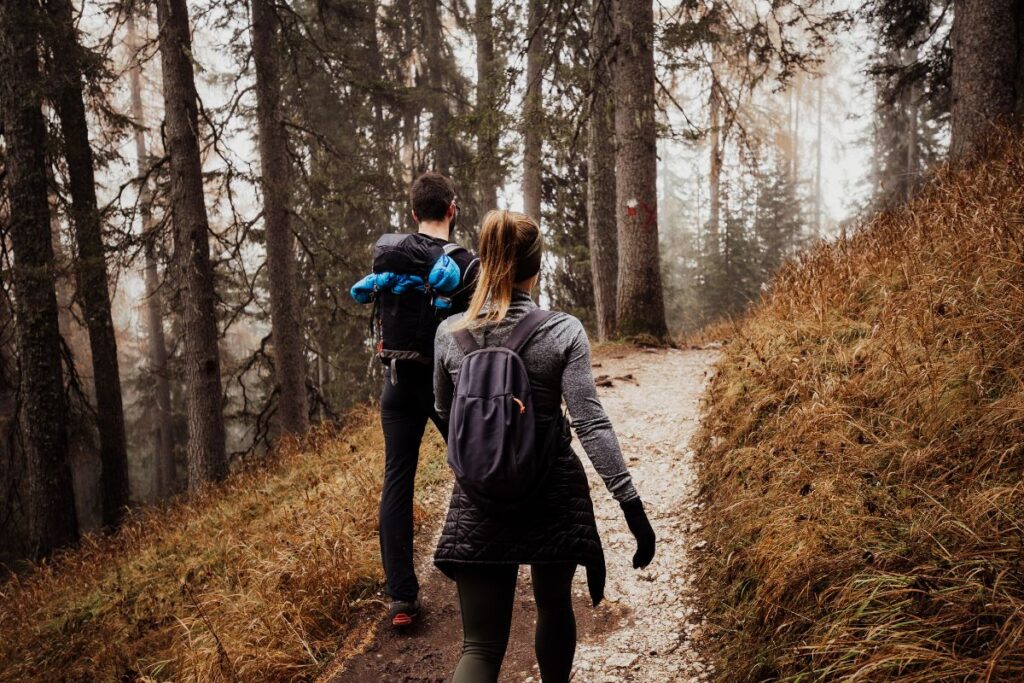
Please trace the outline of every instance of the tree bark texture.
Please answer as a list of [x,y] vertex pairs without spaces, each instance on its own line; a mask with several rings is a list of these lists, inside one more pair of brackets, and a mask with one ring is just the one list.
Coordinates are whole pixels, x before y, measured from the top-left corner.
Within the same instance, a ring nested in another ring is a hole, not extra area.
[[1019,102],[1024,93],[1020,92],[1024,84],[1021,26],[1024,6],[1019,0],[955,0],[952,34],[952,91],[950,156],[955,161],[966,161],[982,152],[998,127],[1005,125],[1020,126]]
[[587,203],[589,250],[594,291],[598,339],[604,342],[615,334],[618,263],[616,209],[615,147],[615,112],[611,66],[614,37],[614,20],[612,14],[612,0],[595,0],[592,12],[591,47],[591,108],[587,131],[588,169],[588,188]]
[[543,0],[529,0],[528,13],[526,86],[523,105],[523,139],[524,143],[522,183],[524,213],[540,223],[541,218],[542,142],[544,112],[543,107],[544,50],[545,42],[544,20],[545,6]]
[[823,111],[824,77],[820,76],[817,81],[817,106],[815,154],[816,164],[815,170],[814,209],[814,238],[821,238],[822,224],[822,173],[823,151]]
[[180,295],[187,397],[189,490],[195,490],[206,482],[222,480],[227,472],[214,281],[208,238],[209,226],[205,205],[198,135],[198,108],[192,61],[188,11],[185,0],[158,0],[159,42],[163,75],[166,151],[169,156],[171,207],[174,230],[174,256]]
[[[163,322],[163,306],[156,248],[159,237],[152,216],[152,193],[148,182],[144,180],[140,190],[139,209],[141,214],[144,244],[144,273],[146,318],[150,371],[157,412],[157,423],[155,431],[155,453],[153,467],[154,494],[158,500],[169,496],[176,488],[176,470],[174,456],[173,419],[167,348]],[[138,54],[142,47],[137,35],[134,16],[129,13],[126,20],[127,40],[134,53],[129,72],[132,115],[135,125],[134,138],[138,177],[145,178],[148,172],[149,156],[145,135],[146,123],[142,100],[141,67]]]
[[90,144],[83,93],[82,53],[69,0],[47,0],[47,9],[51,18],[50,70],[55,88],[55,105],[64,140],[63,151],[67,165],[71,203],[71,215],[77,250],[75,265],[77,299],[81,305],[89,338],[96,398],[96,419],[100,442],[103,525],[109,527],[119,526],[129,502],[129,486],[126,439],[116,340],[112,319],[101,217],[97,203],[92,152]]
[[722,127],[721,104],[721,93],[716,74],[713,70],[709,104],[709,152],[710,156],[709,167],[709,219],[705,250],[709,254],[717,254],[720,249],[721,200],[720,195],[722,164],[722,150],[721,131]]
[[478,117],[477,152],[477,200],[481,216],[487,212],[497,207],[497,189],[500,182],[500,170],[498,156],[501,118],[498,107],[499,71],[494,48],[494,21],[492,0],[477,0],[474,27],[477,50],[477,87],[476,92]]
[[420,0],[422,19],[422,25],[428,88],[427,107],[431,114],[430,133],[430,145],[434,153],[434,170],[445,175],[449,174],[452,161],[452,146],[451,117],[444,85],[444,43],[439,0]]
[[297,278],[294,237],[291,230],[289,205],[290,171],[286,132],[281,107],[281,84],[280,73],[281,51],[277,18],[269,0],[252,0],[252,43],[256,77],[257,122],[263,195],[272,332],[276,381],[278,392],[278,418],[282,433],[301,435],[308,431],[309,421],[303,331],[298,311]]
[[42,556],[77,540],[78,532],[71,471],[68,459],[67,408],[63,385],[57,303],[54,288],[53,256],[47,192],[46,132],[41,107],[42,80],[39,74],[37,49],[41,17],[33,0],[6,0],[0,4],[0,108],[3,113],[6,181],[10,211],[8,231],[14,256],[13,277],[17,344],[20,374],[20,410],[28,485],[28,502],[31,540],[35,554]]
[[654,33],[652,0],[614,0],[615,26],[619,48],[614,67],[616,140],[616,192],[619,260],[617,292],[617,332],[620,337],[642,334],[663,338],[667,335],[659,256],[656,182],[657,148],[655,123]]

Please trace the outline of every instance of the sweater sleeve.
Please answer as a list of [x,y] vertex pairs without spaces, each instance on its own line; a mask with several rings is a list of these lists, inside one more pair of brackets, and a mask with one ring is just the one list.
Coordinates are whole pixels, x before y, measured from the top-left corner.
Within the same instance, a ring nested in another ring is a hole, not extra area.
[[454,389],[452,379],[447,366],[447,357],[453,338],[447,330],[447,323],[442,323],[436,332],[434,344],[434,373],[433,377],[435,404],[435,411],[441,420],[448,422]]
[[631,476],[625,464],[618,441],[608,417],[598,397],[592,371],[590,343],[585,330],[580,322],[574,318],[570,318],[576,329],[570,331],[571,340],[566,352],[566,363],[562,377],[562,390],[572,421],[572,426],[580,441],[586,454],[611,494],[620,503],[638,498]]

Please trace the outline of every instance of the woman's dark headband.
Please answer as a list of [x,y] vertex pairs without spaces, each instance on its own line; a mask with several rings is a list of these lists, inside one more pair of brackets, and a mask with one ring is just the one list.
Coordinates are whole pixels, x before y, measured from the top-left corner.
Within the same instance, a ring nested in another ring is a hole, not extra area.
[[516,254],[515,282],[521,282],[531,278],[539,273],[541,265],[542,249],[542,237],[539,231],[534,241]]

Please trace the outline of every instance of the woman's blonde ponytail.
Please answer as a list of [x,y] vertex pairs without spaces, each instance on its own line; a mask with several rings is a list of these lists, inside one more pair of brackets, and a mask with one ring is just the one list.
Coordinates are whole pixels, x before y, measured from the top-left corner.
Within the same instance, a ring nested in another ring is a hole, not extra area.
[[480,274],[475,291],[463,320],[457,324],[456,328],[471,328],[497,322],[504,319],[511,304],[514,289],[517,282],[517,265],[521,255],[532,252],[531,247],[539,248],[540,233],[536,222],[524,214],[501,210],[493,210],[488,212],[484,218],[480,235],[479,253],[480,257]]

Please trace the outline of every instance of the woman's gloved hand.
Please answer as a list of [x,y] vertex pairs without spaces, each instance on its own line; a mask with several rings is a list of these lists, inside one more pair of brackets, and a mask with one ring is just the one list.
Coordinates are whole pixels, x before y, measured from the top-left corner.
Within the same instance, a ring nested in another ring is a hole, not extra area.
[[644,568],[649,565],[655,555],[656,539],[655,534],[644,509],[642,500],[638,497],[620,504],[623,511],[627,525],[637,542],[637,550],[633,558],[633,568]]

